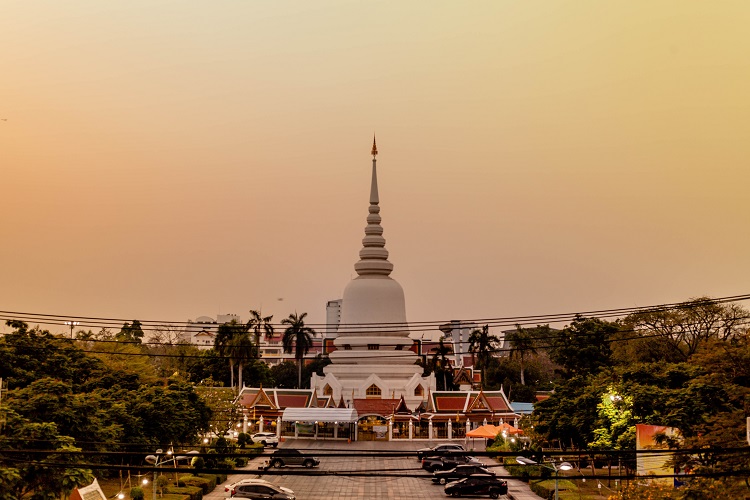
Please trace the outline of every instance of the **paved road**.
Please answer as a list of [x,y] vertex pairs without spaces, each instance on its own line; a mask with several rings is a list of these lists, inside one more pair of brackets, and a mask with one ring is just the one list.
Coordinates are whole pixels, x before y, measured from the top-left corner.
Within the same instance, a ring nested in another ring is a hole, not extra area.
[[[382,457],[378,456],[346,457],[321,457],[321,465],[313,470],[322,475],[308,476],[288,474],[272,475],[259,475],[258,466],[265,462],[272,449],[265,454],[249,462],[245,473],[230,476],[228,481],[203,498],[209,500],[225,499],[227,495],[224,491],[224,485],[245,478],[261,477],[273,483],[292,489],[299,500],[385,499],[390,498],[426,500],[446,498],[442,487],[431,483],[431,475],[422,470],[415,456],[405,457]],[[280,446],[310,450],[319,457],[327,452],[344,451],[365,452],[373,450],[411,451],[434,444],[425,442],[363,442],[349,443],[336,441],[288,440]],[[509,482],[512,496],[518,500],[538,499],[522,482]],[[336,472],[351,472],[356,471],[369,472],[378,471],[405,474],[409,477],[383,477],[365,476],[353,477],[337,475]],[[299,467],[287,467],[279,471],[307,471]],[[497,470],[500,476],[506,471]],[[525,496],[526,490],[531,496]]]

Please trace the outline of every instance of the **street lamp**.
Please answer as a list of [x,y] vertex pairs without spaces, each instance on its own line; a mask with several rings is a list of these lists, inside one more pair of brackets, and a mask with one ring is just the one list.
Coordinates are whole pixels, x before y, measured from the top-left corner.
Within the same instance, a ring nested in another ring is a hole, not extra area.
[[551,465],[541,464],[535,461],[528,458],[521,456],[516,457],[517,462],[522,465],[538,465],[549,469],[555,471],[555,492],[554,499],[559,500],[558,487],[558,474],[560,470],[567,471],[573,469],[573,466],[568,462],[563,462],[557,467],[554,462],[550,462]]
[[70,327],[70,338],[73,339],[73,331],[74,327],[79,325],[81,323],[77,321],[65,321],[64,323]]
[[[164,450],[161,449],[157,449],[154,455],[147,455],[145,458],[146,462],[154,466],[152,489],[153,493],[153,500],[157,499],[156,491],[157,481],[157,467],[167,462],[174,460],[172,456],[173,452],[169,449],[166,453],[168,457],[163,460],[159,462],[159,459]],[[144,480],[144,485],[145,485],[147,480]]]

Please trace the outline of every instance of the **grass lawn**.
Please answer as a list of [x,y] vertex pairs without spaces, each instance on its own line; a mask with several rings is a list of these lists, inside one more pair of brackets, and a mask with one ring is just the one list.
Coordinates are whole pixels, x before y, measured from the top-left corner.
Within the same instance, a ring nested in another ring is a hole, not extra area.
[[[558,486],[560,499],[565,500],[602,500],[608,498],[611,494],[616,494],[620,486],[614,479],[610,481],[606,479],[592,479],[593,471],[589,468],[580,471],[560,472],[560,477]],[[596,475],[600,476],[604,476],[608,475],[608,468],[596,469]],[[542,482],[547,488],[554,489],[554,479],[549,479]],[[617,468],[612,468],[612,474],[617,476]],[[601,488],[597,487],[600,482]]]

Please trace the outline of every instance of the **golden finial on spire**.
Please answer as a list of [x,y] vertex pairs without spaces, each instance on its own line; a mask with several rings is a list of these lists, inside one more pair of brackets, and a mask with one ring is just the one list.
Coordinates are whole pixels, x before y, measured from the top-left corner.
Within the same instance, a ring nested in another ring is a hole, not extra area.
[[375,137],[375,135],[374,133],[373,140],[373,144],[372,148],[371,153],[373,156],[374,157],[378,154]]

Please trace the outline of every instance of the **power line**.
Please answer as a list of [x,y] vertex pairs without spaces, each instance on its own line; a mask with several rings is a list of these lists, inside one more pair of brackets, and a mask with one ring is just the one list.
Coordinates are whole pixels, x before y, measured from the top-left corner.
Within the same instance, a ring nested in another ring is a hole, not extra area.
[[[568,321],[578,316],[593,317],[615,317],[640,312],[658,311],[676,309],[691,308],[691,301],[656,304],[655,305],[580,311],[561,313],[464,319],[460,320],[461,323],[487,324],[496,327],[550,322],[554,323]],[[85,327],[116,328],[135,320],[130,319],[39,313],[33,313],[18,311],[0,311],[0,319],[18,319],[33,322],[62,326],[65,321],[78,320]],[[352,328],[354,333],[369,329],[393,328],[395,332],[411,326],[413,331],[423,331],[439,329],[439,326],[450,322],[450,320],[433,320],[431,321],[416,321],[404,323],[396,322],[379,322],[338,325],[344,328]],[[183,327],[193,329],[200,328],[204,325],[211,327],[219,326],[219,323],[200,323],[189,321],[138,320],[144,330],[156,331],[160,328]],[[708,299],[712,303],[740,302],[750,300],[750,294],[742,294]],[[329,325],[318,323],[307,323],[306,326],[328,329]],[[285,325],[278,323],[272,323],[273,329],[284,329]]]

